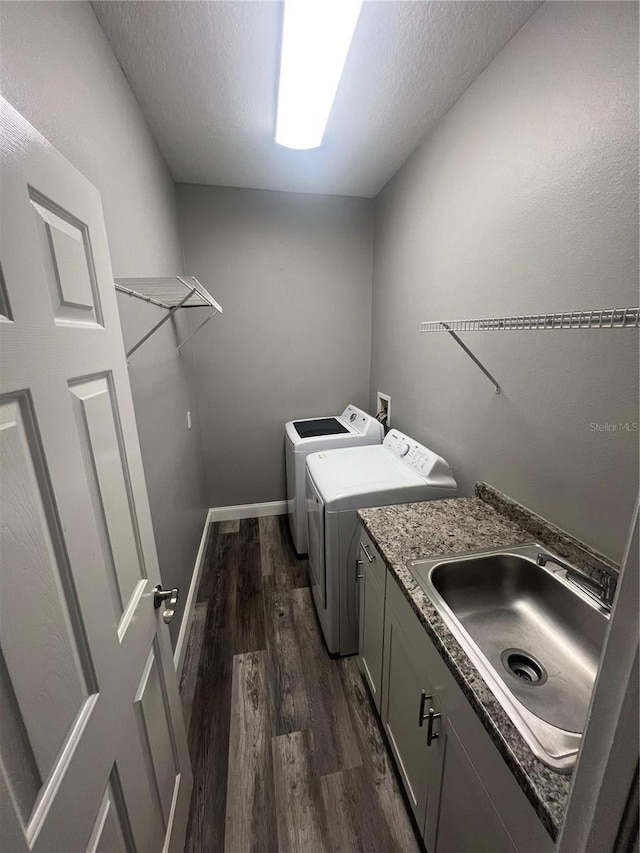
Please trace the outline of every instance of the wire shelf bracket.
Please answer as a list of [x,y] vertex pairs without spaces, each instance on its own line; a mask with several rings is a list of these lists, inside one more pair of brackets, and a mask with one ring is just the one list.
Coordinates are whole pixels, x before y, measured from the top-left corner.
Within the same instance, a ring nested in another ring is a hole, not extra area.
[[500,385],[490,372],[486,369],[480,361],[454,331],[449,328],[446,322],[443,322],[444,330],[448,332],[450,335],[493,384],[495,393],[500,395],[501,391]]
[[126,353],[127,360],[136,351],[181,308],[193,308],[210,307],[214,310],[200,323],[192,334],[178,345],[177,353],[218,313],[223,313],[222,307],[200,283],[197,279],[191,276],[175,276],[173,277],[139,278],[118,278],[114,280],[116,290],[166,309],[169,312]]

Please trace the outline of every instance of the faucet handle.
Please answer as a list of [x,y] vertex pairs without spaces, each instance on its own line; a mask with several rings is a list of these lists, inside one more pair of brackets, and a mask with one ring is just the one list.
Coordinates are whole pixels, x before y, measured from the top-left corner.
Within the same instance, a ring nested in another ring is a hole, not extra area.
[[603,600],[607,605],[612,606],[617,587],[617,578],[610,572],[605,569],[600,569],[603,592]]
[[549,561],[565,570],[567,579],[572,580],[580,586],[585,587],[598,597],[600,603],[610,610],[614,599],[617,585],[617,578],[605,567],[598,566],[593,569],[594,574],[584,569],[571,565],[563,560],[550,554],[539,552],[536,558],[537,565],[544,567]]

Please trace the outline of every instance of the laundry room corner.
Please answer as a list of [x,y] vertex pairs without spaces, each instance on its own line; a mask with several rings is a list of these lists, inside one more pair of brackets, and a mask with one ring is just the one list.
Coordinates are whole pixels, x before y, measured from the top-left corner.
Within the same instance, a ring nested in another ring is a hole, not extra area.
[[0,853],[249,853],[639,853],[639,468],[640,0],[501,0],[0,0]]

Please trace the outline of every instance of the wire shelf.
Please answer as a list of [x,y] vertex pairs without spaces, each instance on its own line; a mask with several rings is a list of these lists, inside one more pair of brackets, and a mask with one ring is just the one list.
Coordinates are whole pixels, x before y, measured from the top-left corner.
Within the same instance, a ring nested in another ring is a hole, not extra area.
[[127,359],[138,349],[163,325],[167,322],[176,311],[182,308],[213,308],[212,312],[200,323],[192,334],[178,345],[177,353],[218,313],[223,313],[222,308],[219,304],[194,276],[175,276],[174,277],[126,278],[114,279],[116,290],[168,310],[167,314],[126,353]]
[[507,316],[492,318],[421,322],[419,332],[486,331],[519,330],[583,329],[588,328],[638,328],[640,324],[640,310],[637,306],[629,308],[597,309],[586,311]]
[[507,316],[494,318],[470,319],[443,321],[428,321],[420,324],[420,332],[445,332],[449,334],[492,383],[496,394],[501,394],[501,387],[495,378],[456,333],[467,331],[543,330],[598,328],[602,329],[621,328],[638,328],[640,324],[639,319],[640,310],[637,306],[630,308],[598,309],[586,311]]
[[[176,276],[172,277],[128,278],[118,278],[114,280],[116,289],[127,294],[167,309],[182,307],[213,307],[222,314],[222,309],[216,301],[195,277],[189,276]],[[188,299],[184,301],[190,291]]]

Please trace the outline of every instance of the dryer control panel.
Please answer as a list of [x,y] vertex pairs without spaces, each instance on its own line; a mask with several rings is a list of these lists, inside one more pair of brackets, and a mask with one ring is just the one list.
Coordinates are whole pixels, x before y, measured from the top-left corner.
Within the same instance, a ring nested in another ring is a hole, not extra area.
[[450,467],[445,460],[423,445],[397,430],[391,429],[385,438],[383,444],[388,450],[401,459],[414,470],[431,481],[438,481],[445,487],[455,488],[456,486]]

